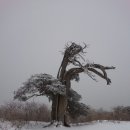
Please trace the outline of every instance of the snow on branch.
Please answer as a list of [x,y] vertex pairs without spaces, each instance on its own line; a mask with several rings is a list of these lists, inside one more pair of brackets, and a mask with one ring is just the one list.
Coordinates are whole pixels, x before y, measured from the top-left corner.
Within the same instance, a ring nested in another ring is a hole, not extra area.
[[16,99],[20,100],[25,101],[34,96],[39,96],[43,95],[50,96],[58,94],[63,95],[67,94],[66,93],[66,87],[57,79],[56,79],[50,75],[48,74],[36,74],[32,76],[24,83],[23,82],[23,86],[18,89],[15,93],[14,99]]
[[[65,75],[66,76],[68,76],[68,74],[71,78],[72,81],[73,77],[77,76],[79,73],[84,72],[91,78],[96,81],[97,81],[94,74],[95,74],[104,79],[107,81],[107,85],[108,85],[112,82],[111,81],[108,77],[106,71],[107,70],[111,69],[115,69],[115,67],[111,66],[112,67],[104,66],[99,64],[89,63],[85,63],[85,60],[83,56],[85,56],[82,54],[85,54],[84,49],[88,48],[87,47],[87,46],[84,42],[84,47],[73,42],[72,41],[71,45],[67,45],[65,49],[63,61],[61,65],[60,69],[63,68],[63,65],[65,62],[67,67],[67,63],[70,63],[76,67],[79,67],[77,68],[72,68],[67,71]],[[64,70],[63,73],[65,70],[64,68]],[[101,71],[98,71],[99,70]]]
[[[106,80],[107,81],[107,85],[108,85],[112,82],[111,81],[108,77],[106,71],[106,70],[111,69],[115,69],[115,67],[111,66],[112,67],[105,66],[98,64],[93,64],[95,63],[91,64],[85,64],[87,65],[83,66],[84,72],[88,74],[88,77],[89,75],[92,79],[96,80],[95,77],[96,76],[91,73],[92,72],[102,78]],[[102,73],[98,71],[99,70],[103,71],[102,72]]]

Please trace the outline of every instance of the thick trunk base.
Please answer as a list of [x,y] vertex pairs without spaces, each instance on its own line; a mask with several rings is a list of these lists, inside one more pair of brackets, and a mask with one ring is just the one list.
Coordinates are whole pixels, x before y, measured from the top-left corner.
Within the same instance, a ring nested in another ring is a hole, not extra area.
[[60,126],[60,125],[68,127],[70,127],[70,126],[67,122],[67,116],[66,112],[67,104],[67,100],[66,96],[59,95],[55,95],[57,96],[54,96],[52,103],[51,119],[52,120],[50,124],[50,126],[53,125],[57,124],[56,125],[56,126]]
[[67,127],[71,127],[69,124],[58,121],[51,121],[53,122],[49,122],[51,123],[45,126],[42,127],[44,128],[49,127],[53,127],[51,126],[56,127],[61,127],[62,126]]

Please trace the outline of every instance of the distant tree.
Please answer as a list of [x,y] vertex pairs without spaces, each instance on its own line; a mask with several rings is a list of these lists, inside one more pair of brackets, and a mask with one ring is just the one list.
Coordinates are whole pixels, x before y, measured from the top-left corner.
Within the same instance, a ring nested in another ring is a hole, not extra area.
[[[63,59],[60,66],[58,71],[57,78],[55,78],[52,76],[48,74],[37,74],[32,76],[24,83],[22,87],[21,87],[15,92],[14,99],[25,101],[35,96],[41,96],[45,95],[52,101],[51,120],[51,124],[56,123],[56,125],[62,124],[65,126],[69,126],[68,122],[67,121],[68,114],[72,116],[73,118],[76,116],[83,115],[87,115],[88,111],[88,106],[80,102],[81,96],[75,91],[71,88],[71,82],[72,80],[79,81],[79,74],[83,72],[84,72],[91,78],[96,81],[95,77],[94,73],[95,74],[102,78],[106,80],[108,86],[111,82],[111,81],[108,77],[106,71],[107,70],[112,69],[116,69],[113,66],[109,67],[98,64],[92,63],[87,63],[84,58],[85,51],[84,51],[87,47],[86,43],[85,45],[84,43],[84,47],[73,42],[72,41],[71,45],[66,44],[63,54],[64,54]],[[67,67],[71,64],[72,67]]]
[[114,108],[113,109],[113,115],[115,119],[115,120],[119,120],[130,121],[130,106],[124,106],[126,107],[122,106],[118,106]]

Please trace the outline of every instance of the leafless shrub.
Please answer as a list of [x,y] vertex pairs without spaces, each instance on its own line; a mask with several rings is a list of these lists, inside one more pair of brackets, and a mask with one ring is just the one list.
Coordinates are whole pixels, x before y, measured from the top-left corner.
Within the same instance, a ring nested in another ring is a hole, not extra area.
[[81,123],[85,122],[89,122],[98,120],[102,121],[102,120],[117,121],[130,121],[130,106],[125,106],[127,107],[121,106],[116,106],[118,107],[114,107],[111,111],[106,111],[102,109],[94,110],[96,109],[89,108],[89,112],[88,112],[87,116],[79,116],[78,118],[72,119],[71,118],[71,122],[79,123],[80,121],[80,123],[83,122]]
[[[10,121],[12,125],[17,127],[18,129],[22,127],[26,122],[26,124],[30,121],[41,121],[48,122],[52,119],[49,118],[51,117],[50,114],[51,114],[49,109],[48,108],[45,104],[43,104],[32,102],[25,102],[27,103],[19,102],[8,102],[10,103],[5,103],[5,104],[0,106],[0,121],[6,121],[4,120]],[[106,111],[102,109],[96,110],[89,107],[87,117],[85,114],[83,117],[83,115],[73,118],[72,118],[68,116],[71,123],[78,123],[89,122],[97,120],[102,120],[119,121],[130,121],[130,106],[125,106],[127,107],[121,106],[116,106],[118,107],[114,107],[111,111]]]
[[46,105],[42,104],[40,104],[32,102],[23,103],[21,102],[11,102],[0,106],[0,118],[5,120],[12,121],[16,121],[16,120],[20,122],[23,121],[43,121],[47,122],[50,121],[50,111]]
[[114,108],[113,109],[113,117],[116,121],[117,120],[130,121],[130,106],[125,106],[127,107],[122,106],[118,106]]

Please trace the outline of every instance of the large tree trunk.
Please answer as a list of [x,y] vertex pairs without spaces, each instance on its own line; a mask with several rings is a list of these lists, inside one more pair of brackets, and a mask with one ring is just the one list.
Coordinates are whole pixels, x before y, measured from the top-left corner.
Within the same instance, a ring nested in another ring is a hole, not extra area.
[[67,122],[66,113],[67,101],[67,97],[65,96],[60,95],[56,95],[56,97],[55,95],[52,101],[52,105],[51,118],[51,123],[57,122],[58,124],[56,125],[60,125],[61,124],[65,126],[69,126]]
[[58,121],[64,123],[64,118],[66,110],[67,104],[67,100],[66,96],[59,95],[58,100],[58,110],[57,111]]
[[[65,126],[69,126],[66,121],[65,118],[66,120],[65,116],[66,116],[67,100],[67,95],[63,96],[64,95],[56,95],[52,101],[52,110],[51,114],[52,122],[54,121],[58,121],[59,124],[63,124]],[[63,59],[57,75],[57,77],[64,85],[64,80],[63,82],[65,71],[66,73],[66,68],[68,64],[68,59],[66,57],[65,55]]]
[[[59,124],[63,124],[65,126],[69,126],[67,123],[66,116],[67,100],[67,95],[63,96],[64,95],[58,95],[54,96],[54,97],[52,101],[52,110],[51,114],[52,122],[57,121],[58,121]],[[63,59],[57,75],[57,77],[64,85],[64,75],[66,71],[66,68],[68,64],[68,60],[64,54],[64,58]]]
[[54,95],[56,96],[53,96],[52,105],[51,115],[51,119],[52,123],[56,121],[57,121],[57,113],[58,99],[58,95]]

